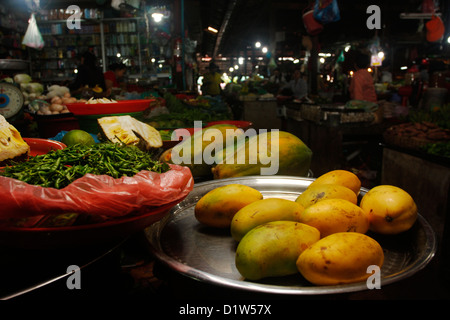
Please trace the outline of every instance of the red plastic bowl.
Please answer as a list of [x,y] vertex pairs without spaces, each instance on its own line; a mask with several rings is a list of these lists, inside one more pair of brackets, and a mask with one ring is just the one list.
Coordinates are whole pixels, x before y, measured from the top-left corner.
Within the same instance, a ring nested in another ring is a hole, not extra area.
[[117,103],[98,103],[94,104],[82,103],[75,103],[66,105],[70,112],[71,112],[75,115],[87,115],[110,114],[114,114],[131,113],[144,111],[145,109],[149,108],[154,99],[144,99],[140,100],[131,100],[117,101]]
[[67,147],[64,143],[57,141],[45,139],[37,138],[23,138],[23,139],[30,147],[30,156],[34,156],[41,155],[45,154],[52,150],[61,150]]
[[[60,149],[61,150],[67,147],[64,143],[57,141],[45,139],[37,138],[23,138],[23,139],[30,147],[30,156],[44,155],[45,154],[52,150],[56,150]],[[0,167],[0,169],[1,169],[5,167]]]

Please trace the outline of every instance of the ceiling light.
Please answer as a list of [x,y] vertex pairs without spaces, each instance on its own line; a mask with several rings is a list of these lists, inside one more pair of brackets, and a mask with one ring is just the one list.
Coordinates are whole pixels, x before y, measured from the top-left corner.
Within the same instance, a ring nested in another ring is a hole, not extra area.
[[384,52],[383,51],[379,51],[381,52],[377,52],[379,53],[377,54],[380,59],[383,59],[384,55]]
[[163,14],[158,12],[153,12],[155,13],[151,13],[153,14],[151,15],[154,21],[157,22],[161,22],[164,15]]
[[261,44],[259,41],[255,43],[255,47],[258,48],[262,47],[261,46]]
[[267,47],[263,47],[262,50],[263,53],[267,53],[268,50]]
[[210,26],[208,26],[207,30],[213,33],[218,33],[218,30]]

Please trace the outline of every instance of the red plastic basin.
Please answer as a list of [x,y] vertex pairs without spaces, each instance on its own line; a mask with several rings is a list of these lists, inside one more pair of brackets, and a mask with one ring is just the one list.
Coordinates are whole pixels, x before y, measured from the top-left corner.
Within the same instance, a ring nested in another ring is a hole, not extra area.
[[87,115],[110,114],[121,114],[139,112],[143,111],[148,108],[149,108],[151,103],[155,99],[143,99],[141,100],[131,100],[117,101],[117,103],[99,103],[93,104],[83,103],[75,103],[66,105],[70,112],[71,112],[75,115]]

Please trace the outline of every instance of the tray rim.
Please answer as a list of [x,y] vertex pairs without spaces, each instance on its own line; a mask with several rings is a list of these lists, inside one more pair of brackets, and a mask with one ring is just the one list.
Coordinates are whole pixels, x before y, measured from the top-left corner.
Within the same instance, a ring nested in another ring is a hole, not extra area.
[[[165,217],[145,229],[145,234],[148,241],[148,249],[161,263],[180,274],[199,281],[210,284],[237,290],[271,294],[290,295],[321,295],[338,294],[370,290],[368,289],[365,281],[356,283],[328,286],[316,286],[312,285],[307,287],[274,285],[240,280],[231,279],[194,268],[171,257],[162,250],[158,241],[158,248],[153,245],[155,240],[159,241],[162,231],[175,212],[182,209],[183,203],[189,200],[189,194],[185,199],[173,207]],[[423,228],[427,238],[431,241],[427,244],[423,254],[424,259],[415,261],[402,272],[398,272],[388,276],[381,278],[381,287],[385,286],[410,277],[426,267],[436,254],[437,248],[437,237],[431,226],[419,212],[417,220]],[[271,180],[287,179],[292,180],[300,180],[312,182],[315,178],[288,176],[283,176],[249,176],[207,181],[194,185],[194,189],[209,185],[224,184],[252,179]],[[369,189],[361,187],[361,192],[366,193]]]

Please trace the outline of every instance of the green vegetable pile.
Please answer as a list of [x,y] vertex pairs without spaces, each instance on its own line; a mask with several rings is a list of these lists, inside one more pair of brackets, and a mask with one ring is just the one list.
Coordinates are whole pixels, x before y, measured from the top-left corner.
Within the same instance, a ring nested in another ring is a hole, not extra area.
[[427,153],[433,155],[440,156],[448,158],[450,158],[450,142],[436,142],[438,143],[428,144],[422,147],[422,150]]
[[124,176],[133,176],[141,170],[146,170],[161,173],[168,171],[170,168],[168,164],[153,160],[152,155],[141,150],[134,146],[123,146],[118,144],[108,143],[100,143],[89,146],[77,144],[66,148],[62,150],[54,150],[44,155],[40,155],[32,157],[26,162],[14,163],[10,166],[5,167],[3,171],[0,171],[0,175],[20,180],[29,184],[60,189],[65,187],[75,180],[82,177],[88,173],[96,175],[107,175],[117,178]]
[[211,97],[207,98],[201,97],[202,101],[208,101],[208,103],[203,102],[196,105],[188,105],[167,91],[164,95],[164,99],[166,102],[166,106],[170,113],[168,114],[162,114],[148,118],[146,122],[155,128],[181,128],[192,127],[195,121],[201,121],[206,124],[208,122],[212,121],[232,119],[232,115],[228,109],[227,104],[219,97]]

